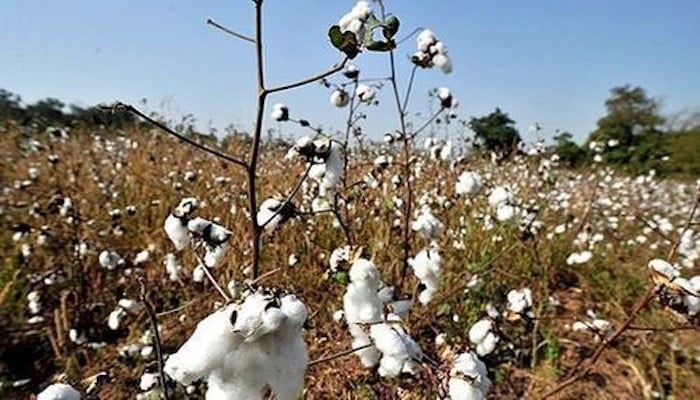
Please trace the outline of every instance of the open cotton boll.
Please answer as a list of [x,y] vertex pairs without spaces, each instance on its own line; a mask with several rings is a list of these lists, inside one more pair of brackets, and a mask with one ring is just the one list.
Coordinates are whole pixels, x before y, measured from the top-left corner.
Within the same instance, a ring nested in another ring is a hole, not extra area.
[[331,104],[338,108],[342,108],[348,105],[350,97],[346,91],[341,89],[336,89],[331,93],[330,100]]
[[256,218],[257,224],[262,227],[269,230],[275,230],[277,227],[296,215],[296,208],[292,202],[285,202],[272,197],[270,197],[263,201],[260,206]]
[[36,400],[80,400],[81,396],[79,392],[71,386],[67,384],[61,383],[55,383],[50,385],[37,395]]
[[532,306],[532,291],[528,288],[524,288],[522,289],[509,291],[507,295],[507,309],[517,314],[521,314],[529,310]]
[[370,326],[370,336],[375,346],[382,354],[379,364],[378,374],[384,377],[398,377],[402,372],[409,373],[413,373],[416,368],[416,360],[420,360],[422,354],[420,348],[416,343],[403,329],[398,323],[383,323]]
[[108,327],[112,330],[118,330],[124,317],[126,317],[127,313],[122,307],[118,307],[110,313],[108,317]]
[[432,213],[428,206],[424,206],[416,219],[411,224],[412,230],[418,233],[425,238],[430,239],[434,239],[444,231],[445,227]]
[[169,280],[174,282],[179,280],[179,274],[182,270],[182,266],[178,260],[176,255],[172,253],[169,253],[164,256],[163,263],[166,269],[166,273],[169,275]]
[[239,304],[231,304],[213,313],[198,323],[196,330],[180,349],[166,361],[165,372],[180,383],[187,385],[198,379],[206,379],[208,387],[206,399],[262,399],[263,388],[269,386],[277,399],[288,400],[296,399],[301,391],[308,358],[306,345],[301,336],[301,330],[308,313],[305,305],[293,295],[286,295],[280,298],[258,291],[248,296]]
[[421,250],[415,257],[409,259],[408,262],[412,269],[415,275],[420,281],[424,288],[419,294],[419,303],[426,304],[430,302],[437,291],[440,283],[442,272],[441,274],[442,259],[436,246]]
[[591,259],[593,255],[591,251],[585,250],[584,251],[571,253],[566,260],[567,265],[576,265],[583,264],[587,262]]
[[345,163],[340,150],[339,146],[332,142],[329,142],[330,149],[325,160],[325,170],[322,178],[319,182],[319,192],[320,196],[325,197],[329,193],[335,190],[336,187],[341,181],[344,169]]
[[487,355],[494,351],[499,340],[499,338],[493,331],[493,322],[488,319],[481,319],[471,327],[468,334],[470,342],[476,346],[476,351],[479,356]]
[[457,195],[461,195],[471,197],[478,195],[482,189],[482,178],[477,172],[467,171],[462,173],[458,178],[458,180],[455,186],[455,191]]
[[164,223],[164,230],[167,236],[173,244],[178,251],[184,249],[189,243],[189,237],[186,222],[171,213],[166,219]]
[[654,259],[648,262],[648,267],[669,279],[673,279],[680,276],[680,271],[676,268],[664,260],[660,259]]
[[124,259],[115,251],[109,250],[104,250],[99,254],[98,259],[99,264],[104,268],[109,270],[113,270],[125,263]]
[[281,103],[276,103],[273,107],[273,109],[271,113],[271,118],[274,120],[279,122],[286,121],[289,119],[289,111],[288,107]]
[[508,222],[513,220],[517,217],[519,212],[519,208],[513,205],[505,203],[500,203],[496,209],[496,219],[500,222]]
[[502,186],[496,186],[491,192],[488,197],[488,202],[491,207],[495,210],[500,204],[507,203],[511,203],[513,199],[513,195],[510,189],[506,187]]
[[356,89],[355,93],[361,102],[366,103],[370,103],[374,100],[376,93],[374,89],[368,85],[364,84],[359,84]]
[[492,383],[488,377],[488,372],[485,364],[480,360],[478,356],[471,352],[457,354],[453,367],[450,372],[451,377],[448,383],[449,391],[451,400],[478,400],[485,399]]

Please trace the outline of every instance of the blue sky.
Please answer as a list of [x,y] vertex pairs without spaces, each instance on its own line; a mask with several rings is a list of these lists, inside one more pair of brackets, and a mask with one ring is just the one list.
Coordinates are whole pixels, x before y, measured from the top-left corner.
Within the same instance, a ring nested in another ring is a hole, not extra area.
[[[499,107],[508,112],[525,134],[529,126],[538,121],[550,135],[555,129],[570,130],[580,141],[604,112],[603,104],[611,87],[627,83],[641,86],[663,101],[666,114],[700,106],[700,0],[557,0],[409,1],[387,0],[387,8],[401,19],[404,34],[418,27],[430,27],[447,45],[456,70],[448,76],[434,70],[419,71],[410,109],[423,112],[428,108],[427,90],[439,86],[450,86],[460,101],[460,116],[481,116]],[[85,106],[100,102],[149,100],[149,109],[175,117],[189,113],[195,114],[201,127],[234,124],[238,129],[249,130],[254,116],[254,54],[250,44],[233,39],[204,24],[208,16],[244,33],[253,33],[251,0],[130,0],[112,1],[72,0],[60,1],[0,1],[0,87],[20,94],[28,103],[49,96]],[[268,82],[276,85],[321,71],[341,58],[326,40],[326,32],[355,2],[341,0],[265,0],[265,32]],[[345,113],[330,106],[327,89],[314,85],[272,97],[269,104],[279,101],[289,105],[293,116],[304,117],[324,126],[341,126]],[[371,110],[364,131],[377,137],[397,124],[388,88],[380,92],[381,109]],[[387,76],[386,55],[367,52],[355,62],[366,77]],[[399,73],[406,77],[411,68],[406,58],[416,49],[413,39],[398,49]]]

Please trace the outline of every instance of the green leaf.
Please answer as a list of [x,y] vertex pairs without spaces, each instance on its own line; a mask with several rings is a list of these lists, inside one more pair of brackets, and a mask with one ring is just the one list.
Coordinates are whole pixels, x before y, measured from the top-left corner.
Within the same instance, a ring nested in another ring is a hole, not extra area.
[[333,279],[336,283],[347,285],[349,282],[349,276],[347,272],[338,272],[332,275]]
[[371,51],[375,51],[384,52],[392,50],[396,47],[394,40],[382,41],[378,41],[372,40],[365,43],[366,48]]
[[328,36],[333,46],[345,54],[351,59],[355,58],[359,53],[359,46],[357,38],[353,33],[348,31],[342,33],[338,25],[334,25],[329,29]]
[[395,16],[391,15],[384,22],[382,31],[385,38],[389,40],[393,39],[398,32],[400,24],[399,19]]
[[450,314],[452,310],[451,305],[448,303],[442,303],[438,305],[436,315],[438,317]]

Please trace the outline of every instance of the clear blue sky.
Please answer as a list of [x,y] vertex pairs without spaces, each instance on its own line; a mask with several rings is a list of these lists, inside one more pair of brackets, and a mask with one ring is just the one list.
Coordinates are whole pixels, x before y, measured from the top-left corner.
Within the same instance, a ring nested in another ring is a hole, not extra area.
[[[430,27],[447,44],[456,69],[448,76],[436,71],[420,71],[411,105],[414,111],[426,110],[428,88],[449,85],[460,100],[460,116],[481,116],[500,106],[525,130],[537,120],[549,133],[556,129],[571,130],[579,140],[592,130],[604,110],[603,103],[612,86],[628,83],[641,86],[664,102],[664,112],[671,113],[700,105],[700,0],[551,0],[409,1],[387,0],[387,7],[401,19],[403,34],[417,27]],[[151,109],[175,116],[193,112],[202,127],[234,124],[241,129],[249,129],[253,118],[254,71],[252,46],[224,35],[205,24],[207,16],[244,33],[252,33],[252,2],[248,0],[127,0],[115,1],[69,0],[64,1],[0,0],[0,87],[18,93],[28,102],[50,96],[85,106],[101,102],[149,100]],[[338,60],[340,55],[327,43],[326,32],[355,2],[341,0],[266,0],[265,34],[269,83],[282,83],[320,71]],[[344,113],[330,106],[326,89],[314,85],[271,98],[288,104],[296,117],[303,116],[326,126],[341,126]],[[362,54],[356,63],[367,75],[386,76],[383,54]],[[374,122],[366,125],[370,134],[380,134],[393,125],[392,118],[371,111]],[[397,51],[403,75],[409,71],[407,57],[416,49],[412,39]],[[390,90],[383,90],[379,99],[388,107]]]

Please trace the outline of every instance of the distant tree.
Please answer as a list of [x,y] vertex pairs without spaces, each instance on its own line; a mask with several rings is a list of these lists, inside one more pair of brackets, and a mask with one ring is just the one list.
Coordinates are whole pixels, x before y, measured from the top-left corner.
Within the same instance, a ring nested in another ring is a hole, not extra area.
[[562,133],[553,137],[554,141],[554,145],[552,147],[552,151],[559,156],[561,163],[570,167],[575,167],[586,161],[587,153],[585,149],[577,145],[572,139],[573,137],[571,133],[567,132]]
[[26,108],[27,117],[41,125],[55,125],[64,126],[70,120],[64,112],[65,104],[59,100],[54,98],[46,98],[29,105]]
[[615,164],[623,164],[636,172],[647,168],[646,164],[663,156],[659,141],[662,140],[660,126],[666,121],[660,114],[660,102],[648,96],[644,88],[625,85],[611,89],[611,95],[605,102],[607,114],[598,120],[596,130],[589,135],[588,143],[593,141],[605,144],[611,143],[615,146],[609,146],[604,156],[605,161]]
[[0,89],[0,122],[13,119],[18,120],[22,118],[24,114],[24,110],[21,104],[21,100],[20,96],[8,91],[4,89]]
[[485,116],[478,118],[474,117],[470,119],[469,124],[470,129],[474,132],[474,144],[475,148],[500,153],[506,156],[510,155],[517,150],[519,144],[522,140],[517,130],[515,129],[513,120],[509,118],[508,114],[503,112],[498,107],[493,112]]

